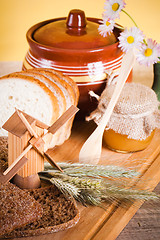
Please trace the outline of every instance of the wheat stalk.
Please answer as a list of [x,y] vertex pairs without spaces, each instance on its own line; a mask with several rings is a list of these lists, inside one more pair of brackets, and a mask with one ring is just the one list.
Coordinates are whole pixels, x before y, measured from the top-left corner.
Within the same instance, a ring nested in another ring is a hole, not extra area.
[[[139,176],[139,172],[138,172],[134,170],[130,170],[126,168],[118,166],[110,165],[105,165],[107,166],[101,165],[94,165],[88,164],[72,163],[74,164],[66,163],[58,163],[59,166],[63,169],[64,173],[69,175],[72,176],[83,177],[81,176],[99,177],[97,176],[104,177],[113,177],[120,178],[124,177],[127,178],[131,178]],[[55,171],[52,166],[48,163],[45,163],[44,168],[47,173],[47,171],[51,172],[51,171],[55,172]]]
[[128,178],[133,179],[140,175],[136,171],[127,169],[120,167],[112,165],[107,166],[97,165],[82,164],[58,163],[61,168],[63,169],[63,173],[55,169],[47,163],[45,163],[45,170],[39,174],[41,178],[49,181],[57,187],[62,192],[66,195],[73,197],[84,204],[101,205],[105,201],[110,201],[117,200],[115,201],[124,200],[132,201],[135,200],[156,200],[160,197],[156,194],[146,190],[140,190],[130,187],[130,183],[128,182]]

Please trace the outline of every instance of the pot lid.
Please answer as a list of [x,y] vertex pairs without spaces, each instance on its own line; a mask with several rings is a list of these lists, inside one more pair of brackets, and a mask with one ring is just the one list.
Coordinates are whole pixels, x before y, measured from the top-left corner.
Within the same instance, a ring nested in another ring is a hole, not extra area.
[[46,24],[38,28],[33,34],[33,39],[40,44],[51,47],[65,49],[84,49],[101,48],[105,46],[114,44],[114,43],[118,42],[115,31],[106,37],[102,37],[98,31],[99,24],[103,21],[95,18],[87,18],[86,20],[85,14],[82,10],[74,9],[70,11],[70,12],[67,18],[54,19]]

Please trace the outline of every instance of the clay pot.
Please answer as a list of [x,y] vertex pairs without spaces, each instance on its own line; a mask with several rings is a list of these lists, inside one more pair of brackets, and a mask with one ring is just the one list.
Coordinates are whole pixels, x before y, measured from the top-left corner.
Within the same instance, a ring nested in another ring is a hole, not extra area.
[[96,101],[92,101],[88,93],[89,89],[98,94],[102,92],[105,86],[106,80],[106,71],[109,70],[116,71],[120,68],[123,55],[123,52],[118,47],[118,37],[121,31],[117,28],[114,29],[113,33],[104,38],[98,33],[98,28],[102,21],[101,19],[93,18],[86,18],[84,12],[80,10],[75,9],[70,11],[68,17],[53,19],[38,23],[30,28],[27,33],[27,40],[30,47],[25,57],[23,64],[23,70],[31,68],[51,68],[60,71],[74,79],[79,87],[80,93],[79,105],[81,115],[88,115],[96,106]]

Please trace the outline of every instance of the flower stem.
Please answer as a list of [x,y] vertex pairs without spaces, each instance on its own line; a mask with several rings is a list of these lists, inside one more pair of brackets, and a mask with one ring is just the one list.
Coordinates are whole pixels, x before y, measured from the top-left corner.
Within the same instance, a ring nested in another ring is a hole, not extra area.
[[131,16],[131,15],[126,12],[126,11],[122,9],[123,12],[130,18],[137,28],[139,28],[135,21],[134,20]]
[[[131,15],[126,12],[126,11],[122,9],[122,10],[132,21],[137,28],[139,28],[135,21],[134,20],[131,16]],[[143,39],[143,43],[147,46],[147,43],[145,39]]]
[[147,43],[145,39],[143,39],[143,43],[147,46]]

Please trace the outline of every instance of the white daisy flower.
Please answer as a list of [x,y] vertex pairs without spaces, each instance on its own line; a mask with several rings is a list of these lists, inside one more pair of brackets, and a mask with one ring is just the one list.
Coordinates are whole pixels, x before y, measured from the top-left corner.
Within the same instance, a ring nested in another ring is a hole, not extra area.
[[143,33],[142,32],[139,28],[135,27],[133,27],[128,30],[129,29],[126,29],[122,32],[121,33],[119,37],[118,36],[119,42],[119,47],[123,50],[121,51],[126,52],[131,49],[136,48],[140,48],[142,44],[144,37]]
[[110,19],[104,17],[103,20],[102,24],[100,24],[98,30],[100,34],[104,37],[107,37],[105,36],[110,35],[114,28],[115,24],[116,23],[112,20],[108,20]]
[[160,44],[157,44],[156,41],[155,41],[151,39],[147,39],[147,43],[145,44],[144,42],[143,44],[137,55],[137,60],[138,60],[140,64],[146,64],[144,65],[148,66],[157,62],[158,60],[159,62],[160,52]]
[[110,19],[114,20],[115,18],[119,18],[119,14],[121,10],[125,7],[125,3],[124,0],[106,0],[104,8],[105,9],[105,13],[108,19]]

